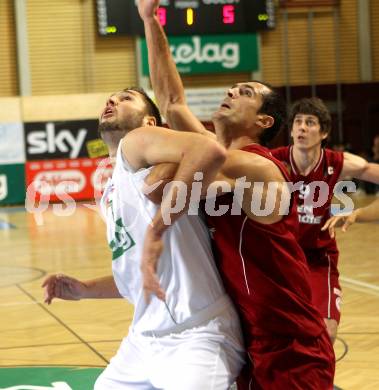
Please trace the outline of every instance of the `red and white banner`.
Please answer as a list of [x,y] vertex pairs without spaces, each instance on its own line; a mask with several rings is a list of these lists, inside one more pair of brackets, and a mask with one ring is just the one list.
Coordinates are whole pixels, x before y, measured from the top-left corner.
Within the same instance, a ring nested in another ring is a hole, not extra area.
[[112,174],[112,168],[108,159],[96,158],[98,159],[83,158],[67,160],[31,161],[27,162],[25,167],[26,173],[26,182],[28,194],[35,194],[35,200],[52,201],[89,200],[100,197],[105,184]]

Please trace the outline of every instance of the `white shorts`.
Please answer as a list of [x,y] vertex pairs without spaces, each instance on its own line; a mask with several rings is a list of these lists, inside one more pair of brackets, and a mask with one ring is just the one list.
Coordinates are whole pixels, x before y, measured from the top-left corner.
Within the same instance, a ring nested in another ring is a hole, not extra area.
[[94,390],[154,390],[158,389],[171,390],[225,390],[229,388],[239,373],[244,363],[244,352],[238,318],[233,308],[227,308],[221,317],[217,317],[202,325],[176,333],[160,337],[145,336],[131,332],[123,340],[117,353],[95,383]]

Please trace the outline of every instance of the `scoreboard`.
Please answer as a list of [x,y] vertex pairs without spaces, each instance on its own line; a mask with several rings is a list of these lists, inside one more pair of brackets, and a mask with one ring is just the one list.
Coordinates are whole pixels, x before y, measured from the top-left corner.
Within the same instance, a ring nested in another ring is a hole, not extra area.
[[[160,22],[168,35],[193,35],[216,34],[250,33],[275,27],[274,0],[161,0],[157,14]],[[96,0],[97,8],[98,31],[100,35],[144,35],[143,24],[138,13],[137,0]]]

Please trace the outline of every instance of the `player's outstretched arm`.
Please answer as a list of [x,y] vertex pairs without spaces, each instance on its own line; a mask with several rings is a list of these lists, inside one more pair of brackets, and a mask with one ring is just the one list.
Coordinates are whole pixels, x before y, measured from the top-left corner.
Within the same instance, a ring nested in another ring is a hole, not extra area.
[[201,122],[193,115],[186,103],[183,84],[172,57],[168,41],[165,33],[159,22],[157,15],[157,10],[159,6],[159,0],[138,0],[138,6],[139,12],[144,24],[148,53],[151,83],[156,97],[158,106],[171,128],[200,133],[215,139],[214,134],[205,129]]
[[349,227],[356,222],[359,223],[372,222],[379,221],[379,199],[366,206],[367,207],[359,208],[349,214],[345,214],[331,217],[325,224],[322,228],[322,230],[329,230],[329,234],[333,239],[335,236],[335,230],[337,227],[341,227],[342,232],[346,232]]
[[[251,203],[253,198],[254,182],[270,183],[271,187],[271,191],[266,190],[267,186],[263,187],[262,198],[268,196],[270,201],[276,202],[272,208],[273,212],[265,218],[265,223],[270,223],[280,219],[280,210],[284,210],[282,215],[286,214],[285,210],[289,209],[290,197],[287,186],[280,172],[276,166],[268,160],[253,154],[249,154],[238,150],[227,151],[227,156],[226,160],[218,172],[214,180],[207,188],[203,187],[202,198],[213,198],[224,194],[233,191],[241,192],[243,181],[245,177],[246,189],[244,192],[244,199],[240,206],[244,208],[245,213],[254,219],[256,217],[251,214]],[[165,163],[157,165],[145,179],[145,193],[148,198],[155,203],[159,204],[161,203],[165,186],[174,179],[178,165],[174,163]],[[275,194],[281,201],[276,201]],[[277,194],[272,193],[275,190]]]
[[341,178],[350,177],[369,182],[379,184],[379,164],[375,163],[370,163],[363,158],[359,156],[350,153],[344,152],[344,159],[343,168],[341,174]]
[[44,281],[42,285],[44,289],[44,302],[50,305],[54,298],[59,298],[65,300],[77,300],[89,298],[95,298],[99,299],[104,298],[122,298],[116,286],[112,275],[87,281],[81,281],[72,277],[62,274],[55,274],[47,277]]

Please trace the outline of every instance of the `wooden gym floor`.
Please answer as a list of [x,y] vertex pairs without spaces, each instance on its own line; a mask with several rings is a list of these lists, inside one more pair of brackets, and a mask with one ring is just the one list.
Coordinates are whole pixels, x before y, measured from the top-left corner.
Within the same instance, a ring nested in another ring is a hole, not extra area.
[[[121,340],[127,334],[133,308],[124,300],[92,300],[72,302],[55,300],[51,306],[43,304],[43,292],[40,286],[45,276],[52,273],[62,272],[81,279],[88,279],[109,274],[111,270],[111,261],[105,238],[105,225],[98,213],[80,205],[71,216],[55,216],[51,209],[41,214],[43,224],[38,226],[33,215],[20,208],[0,208],[0,367],[58,365],[104,367],[115,352]],[[346,234],[339,234],[338,238],[341,254],[340,262],[341,282],[344,293],[341,325],[335,347],[338,362],[335,383],[344,390],[379,390],[379,224],[354,225]],[[363,203],[373,200],[365,197]]]

